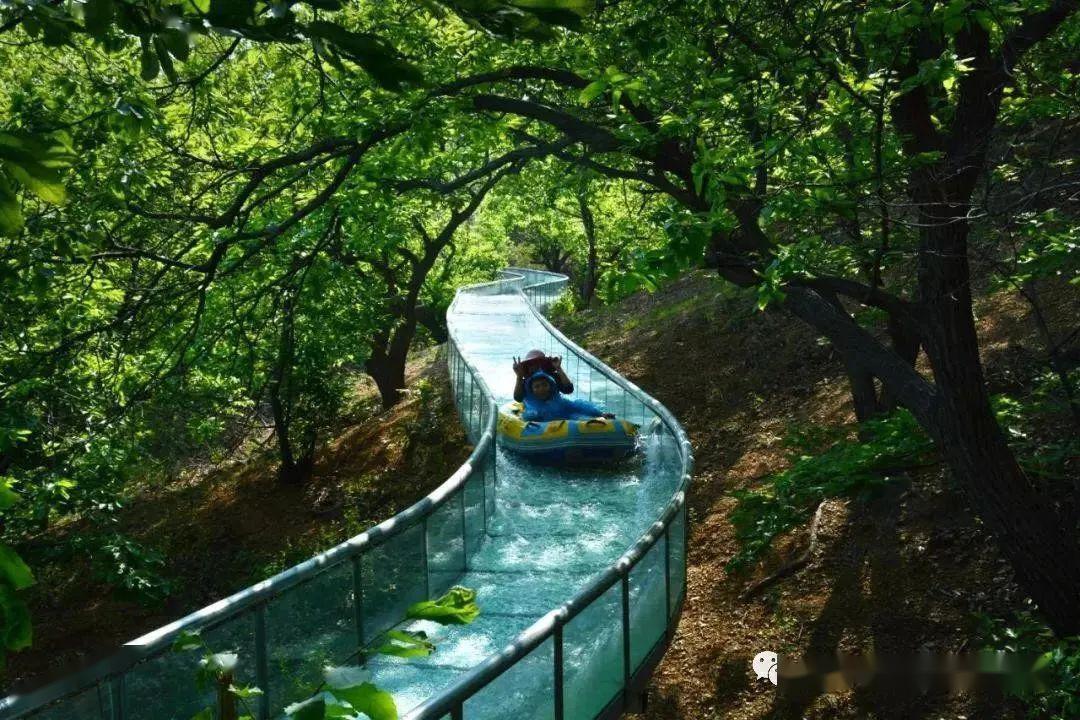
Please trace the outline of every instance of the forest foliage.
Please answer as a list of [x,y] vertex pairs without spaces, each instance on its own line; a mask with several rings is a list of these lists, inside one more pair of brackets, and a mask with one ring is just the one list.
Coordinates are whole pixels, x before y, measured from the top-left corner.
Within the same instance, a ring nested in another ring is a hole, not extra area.
[[[1051,626],[1062,635],[1080,632],[1080,492],[1020,464],[986,391],[974,325],[971,288],[992,284],[1021,294],[1039,318],[1041,284],[1078,281],[1076,206],[1079,20],[1076,0],[822,1],[360,0],[10,1],[0,4],[0,304],[0,509],[3,513],[0,586],[4,647],[14,651],[31,642],[30,619],[19,597],[52,526],[78,516],[100,529],[69,551],[112,558],[116,584],[137,590],[155,561],[112,531],[113,518],[136,482],[152,482],[197,457],[212,457],[252,432],[274,432],[283,482],[303,482],[356,374],[371,374],[388,406],[400,400],[405,356],[413,343],[443,337],[442,317],[457,285],[486,278],[509,261],[529,261],[572,274],[579,305],[611,300],[702,264],[757,294],[760,307],[788,309],[830,342],[846,363],[856,413],[872,434],[903,418],[934,444]],[[1061,336],[1039,321],[1049,383],[1080,425],[1076,393],[1076,331]],[[865,464],[856,451],[821,462]],[[788,481],[818,471],[797,464]]]

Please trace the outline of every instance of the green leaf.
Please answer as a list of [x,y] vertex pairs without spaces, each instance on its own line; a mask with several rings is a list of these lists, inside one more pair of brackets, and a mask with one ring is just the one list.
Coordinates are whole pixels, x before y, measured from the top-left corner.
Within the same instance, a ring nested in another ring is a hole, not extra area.
[[387,631],[386,636],[390,641],[379,646],[372,651],[374,653],[404,658],[425,657],[431,655],[435,650],[435,645],[428,640],[426,634],[397,630]]
[[180,652],[197,649],[203,647],[203,640],[200,634],[195,631],[182,630],[173,643],[173,650]]
[[596,80],[584,88],[579,95],[579,101],[582,105],[586,105],[604,93],[609,84],[604,80]]
[[0,511],[5,510],[21,500],[18,493],[11,489],[11,484],[9,480],[0,480]]
[[9,585],[0,584],[0,635],[3,639],[2,646],[9,650],[19,650],[30,646],[32,641],[32,626],[29,611],[23,600],[17,595],[17,591]]
[[8,162],[5,167],[9,174],[24,187],[42,200],[54,204],[62,204],[66,199],[66,191],[59,173],[39,163],[34,162],[21,165]]
[[208,19],[212,25],[225,27],[238,28],[246,26],[254,17],[256,4],[255,0],[211,0],[209,8],[206,14]]
[[157,36],[161,41],[173,57],[183,62],[188,60],[190,55],[190,39],[188,33],[180,30],[175,30],[169,29]]
[[24,221],[20,205],[13,186],[3,170],[3,166],[0,166],[0,235],[16,235],[23,229]]
[[214,715],[212,707],[206,707],[190,719],[193,720],[214,720]]
[[377,84],[389,90],[399,91],[407,84],[419,85],[423,82],[423,76],[415,66],[403,59],[397,51],[381,37],[368,33],[358,33],[347,30],[334,23],[323,21],[316,21],[307,26],[307,33],[312,37],[320,38],[336,48],[343,56],[359,65],[368,73]]
[[83,11],[84,24],[89,34],[97,38],[104,36],[108,31],[114,17],[114,0],[86,0]]
[[509,4],[528,11],[545,23],[575,29],[580,27],[582,19],[596,10],[596,0],[514,0]]
[[373,720],[397,720],[398,716],[396,705],[391,694],[378,688],[369,681],[360,685],[349,688],[336,688],[331,691],[334,696],[346,701],[357,711],[365,714]]
[[18,554],[9,546],[0,543],[0,577],[4,578],[17,590],[26,588],[34,583],[34,578],[30,569]]
[[145,81],[152,81],[157,77],[160,71],[160,65],[157,53],[150,42],[148,37],[142,37],[142,47],[140,55],[140,77]]
[[287,716],[293,720],[324,720],[326,713],[326,701],[321,697],[289,706],[285,710]]
[[40,136],[23,133],[0,133],[0,157],[10,177],[46,202],[57,204],[65,202],[66,194],[59,172],[70,167],[75,157],[69,139],[64,133]]
[[234,673],[239,662],[239,657],[237,653],[233,652],[221,652],[219,653],[209,653],[200,660],[200,666],[213,676],[218,678]]
[[407,618],[432,620],[441,624],[468,624],[474,621],[481,611],[475,601],[476,595],[475,591],[464,587],[455,586],[439,599],[432,601],[422,601],[409,607],[406,613]]
[[258,696],[263,695],[262,689],[256,686],[242,686],[230,685],[229,692],[238,698],[247,699]]
[[161,68],[170,82],[177,83],[179,79],[172,61],[172,59],[164,42],[160,36],[155,35],[153,39],[154,48]]

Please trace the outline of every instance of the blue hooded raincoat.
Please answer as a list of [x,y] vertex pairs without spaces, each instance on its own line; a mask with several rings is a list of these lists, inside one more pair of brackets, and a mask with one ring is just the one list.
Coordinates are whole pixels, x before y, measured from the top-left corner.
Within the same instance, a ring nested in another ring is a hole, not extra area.
[[[558,389],[558,384],[551,375],[542,371],[537,371],[528,378],[525,384],[524,411],[522,418],[527,421],[537,421],[544,422],[561,419],[572,420],[590,419],[601,416],[605,411],[601,408],[587,401],[567,399]],[[541,377],[547,379],[553,390],[553,395],[546,400],[541,400],[533,395],[531,386],[534,380]]]

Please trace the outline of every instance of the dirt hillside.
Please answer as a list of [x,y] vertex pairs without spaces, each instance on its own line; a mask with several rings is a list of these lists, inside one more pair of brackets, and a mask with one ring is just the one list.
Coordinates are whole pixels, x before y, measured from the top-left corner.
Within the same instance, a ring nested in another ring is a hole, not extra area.
[[[458,423],[441,351],[432,348],[417,354],[408,367],[410,398],[390,411],[380,411],[373,383],[361,379],[352,398],[353,410],[338,434],[318,456],[312,479],[303,488],[278,483],[272,445],[247,457],[211,468],[192,468],[167,482],[150,484],[137,491],[121,511],[120,531],[164,559],[159,572],[170,584],[168,599],[151,604],[120,593],[96,576],[88,559],[67,557],[34,568],[40,578],[28,597],[35,630],[33,648],[9,656],[8,688],[33,686],[104,656],[123,643],[322,551],[404,509],[443,482],[465,459],[471,450]],[[78,533],[81,524],[73,523],[57,532]]]
[[[832,425],[854,421],[839,359],[808,327],[782,312],[759,312],[750,296],[726,293],[720,282],[705,272],[696,272],[652,295],[638,294],[616,305],[558,319],[560,325],[598,356],[670,407],[689,432],[697,464],[689,500],[691,524],[688,597],[677,635],[652,685],[646,718],[672,720],[775,718],[1020,718],[1017,708],[1006,704],[985,705],[963,697],[880,698],[860,693],[822,695],[808,707],[780,707],[767,680],[755,680],[750,661],[762,649],[802,656],[817,652],[850,651],[963,650],[975,641],[974,612],[1006,617],[1023,606],[1010,570],[940,466],[925,468],[872,500],[828,500],[823,511],[816,550],[808,567],[749,601],[739,599],[743,589],[801,552],[807,543],[805,527],[781,539],[775,553],[747,577],[731,576],[723,568],[738,549],[729,515],[735,503],[732,490],[755,487],[764,475],[784,468],[786,462],[780,441],[793,424]],[[1026,336],[1025,305],[999,296],[980,324],[988,374],[998,392],[1017,380],[1018,368],[1036,352],[1037,339]]]

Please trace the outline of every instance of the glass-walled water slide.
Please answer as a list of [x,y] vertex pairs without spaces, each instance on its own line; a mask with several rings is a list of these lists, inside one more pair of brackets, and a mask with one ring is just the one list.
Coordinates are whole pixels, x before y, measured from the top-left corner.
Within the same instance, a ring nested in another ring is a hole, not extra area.
[[[258,720],[280,718],[285,706],[307,697],[319,684],[324,666],[344,663],[364,644],[397,624],[408,606],[458,585],[475,589],[482,614],[472,625],[445,626],[410,620],[403,628],[426,631],[438,650],[418,660],[377,655],[367,663],[375,684],[393,694],[400,715],[408,720],[496,718],[613,718],[634,707],[673,633],[686,588],[686,514],[683,498],[693,465],[690,447],[682,427],[660,404],[561,334],[541,315],[566,289],[566,276],[511,267],[497,281],[460,289],[448,311],[447,359],[456,402],[473,449],[468,461],[434,492],[400,514],[310,560],[137,639],[106,660],[38,690],[0,700],[0,720],[187,720],[213,701],[212,689],[201,693],[195,684],[198,654],[172,652],[172,642],[183,631],[200,631],[208,646],[240,655],[235,681],[261,687],[255,710]],[[578,397],[586,398],[641,426],[645,452],[608,469],[532,466],[496,445],[497,407],[511,398],[514,384],[511,359],[535,348],[560,356]]]

